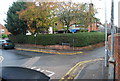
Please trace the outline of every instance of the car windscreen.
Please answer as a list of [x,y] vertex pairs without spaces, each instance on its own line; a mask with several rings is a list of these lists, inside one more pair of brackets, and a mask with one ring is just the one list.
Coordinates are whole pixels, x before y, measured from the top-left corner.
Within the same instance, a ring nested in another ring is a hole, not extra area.
[[0,40],[0,44],[4,43],[6,41],[4,40]]

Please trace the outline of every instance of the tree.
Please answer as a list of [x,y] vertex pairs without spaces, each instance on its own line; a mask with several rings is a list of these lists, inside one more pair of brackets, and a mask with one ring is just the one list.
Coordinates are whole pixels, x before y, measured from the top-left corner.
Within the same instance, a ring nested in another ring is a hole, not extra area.
[[10,8],[9,6],[9,9],[7,13],[7,17],[5,21],[6,22],[5,26],[8,30],[10,32],[14,35],[21,34],[21,33],[26,34],[26,29],[27,31],[26,26],[26,21],[25,21],[21,19],[19,19],[19,16],[16,12],[23,10],[26,8],[25,5],[27,3],[23,2],[14,2]]
[[99,22],[99,19],[94,16],[97,14],[97,10],[95,9],[93,4],[92,3],[90,4],[86,4],[86,3],[80,7],[82,8],[80,9],[83,9],[83,11],[81,15],[82,15],[83,22],[86,28],[87,27],[90,25],[91,27],[93,22],[94,23]]
[[89,27],[87,26],[91,24],[91,23],[96,21],[95,18],[96,20],[95,13],[96,15],[96,11],[94,7],[92,6],[90,9],[89,4],[85,3],[81,3],[80,5],[80,3],[78,4],[70,2],[61,2],[56,5],[58,6],[57,9],[59,11],[55,11],[58,12],[57,15],[59,19],[59,21],[63,23],[63,25],[66,25],[67,26],[67,30],[68,32],[71,22],[75,22],[72,24],[76,23],[77,24],[81,24],[85,26],[83,27]]
[[33,34],[38,33],[44,31],[48,31],[49,26],[53,24],[51,22],[53,18],[52,15],[52,10],[54,7],[55,6],[51,5],[52,3],[47,2],[43,2],[39,3],[39,6],[36,6],[35,3],[31,2],[32,3],[27,3],[27,8],[26,9],[19,12],[18,11],[19,17],[19,18],[24,20],[27,21],[27,27],[29,31]]
[[8,37],[7,36],[6,34],[2,34],[2,37],[3,39]]
[[59,21],[63,23],[63,25],[66,25],[67,27],[67,33],[70,25],[70,22],[74,20],[75,16],[75,12],[76,4],[72,4],[71,2],[60,2],[57,4],[57,8],[56,11],[57,9],[56,13],[57,17],[58,17]]

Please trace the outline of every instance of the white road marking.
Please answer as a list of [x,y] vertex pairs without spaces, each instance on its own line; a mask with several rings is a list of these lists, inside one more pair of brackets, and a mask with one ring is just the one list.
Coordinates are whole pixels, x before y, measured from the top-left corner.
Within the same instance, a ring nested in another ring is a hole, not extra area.
[[46,70],[42,70],[39,72],[44,72]]
[[35,69],[37,67],[31,67],[31,69]]
[[0,63],[4,60],[3,56],[0,56]]
[[51,71],[47,70],[44,70],[35,66],[33,67],[26,67],[40,72],[46,73],[45,74],[50,77],[54,75],[55,73]]
[[35,70],[40,71],[40,68],[37,68],[39,69],[37,69]]
[[40,58],[41,57],[33,57],[35,58],[31,58],[26,62],[21,66],[27,67],[32,65],[37,62]]
[[46,72],[50,73],[48,76],[50,77],[54,75],[55,73],[51,71],[46,70]]

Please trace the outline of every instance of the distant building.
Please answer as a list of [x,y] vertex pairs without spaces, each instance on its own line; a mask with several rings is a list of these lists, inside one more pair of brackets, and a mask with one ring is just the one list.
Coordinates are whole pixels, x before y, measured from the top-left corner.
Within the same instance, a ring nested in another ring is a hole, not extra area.
[[98,28],[97,23],[92,23],[91,27],[89,24],[88,28],[88,32],[93,31],[98,31]]
[[7,32],[9,31],[1,24],[0,25],[0,35],[3,34],[9,35],[10,33],[11,32]]

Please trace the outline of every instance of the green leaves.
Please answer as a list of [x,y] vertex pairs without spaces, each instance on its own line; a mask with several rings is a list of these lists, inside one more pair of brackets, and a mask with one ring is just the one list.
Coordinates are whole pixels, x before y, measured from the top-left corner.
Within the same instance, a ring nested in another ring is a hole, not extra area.
[[51,15],[53,14],[50,13],[52,9],[50,6],[52,5],[50,3],[46,3],[42,2],[44,3],[39,3],[40,6],[36,6],[35,3],[30,2],[32,3],[27,3],[26,7],[27,5],[27,8],[26,9],[19,12],[18,12],[20,20],[21,19],[25,19],[23,20],[27,21],[27,26],[29,31],[34,34],[34,33],[38,33],[44,30],[46,30],[47,31],[49,27],[52,23],[51,20],[54,18],[51,18]]
[[[72,33],[64,34],[38,34],[36,38],[36,43],[39,45],[61,45],[63,43],[70,43],[70,46],[73,46],[73,38],[74,40],[74,46],[77,47],[81,47],[90,45],[95,44],[102,42],[104,42],[105,38],[104,35],[105,37],[104,33],[98,32],[82,32],[84,33],[80,33],[70,34]],[[18,35],[16,36],[10,36],[9,38],[15,42],[16,43],[31,44],[35,44],[35,40],[33,35],[29,36],[23,35]]]
[[[48,31],[48,28],[51,26],[57,29],[60,29],[60,27],[58,28],[56,28],[60,25],[61,27],[61,29],[64,25],[68,26],[65,28],[68,30],[70,26],[70,24],[75,24],[73,23],[79,24],[83,24],[85,28],[86,27],[92,23],[97,21],[99,19],[95,18],[96,11],[93,5],[91,8],[90,5],[86,3],[84,4],[85,3],[78,4],[70,2],[41,2],[40,1],[39,6],[36,6],[34,2],[14,2],[12,6],[9,9],[7,13],[6,25],[5,25],[6,27],[9,31],[10,32],[15,35],[23,33],[24,34],[26,34],[26,30],[29,30],[32,34],[37,33],[39,33],[43,31]],[[59,24],[55,26],[55,23]]]
[[6,34],[2,34],[2,37],[3,39],[8,37],[7,36]]
[[19,18],[18,14],[15,14],[19,11],[25,9],[25,3],[23,2],[14,2],[10,8],[9,6],[9,9],[7,13],[7,17],[5,21],[6,22],[5,26],[8,30],[10,32],[14,35],[20,34],[21,33],[25,34],[26,32],[26,22],[24,20],[20,19]]

